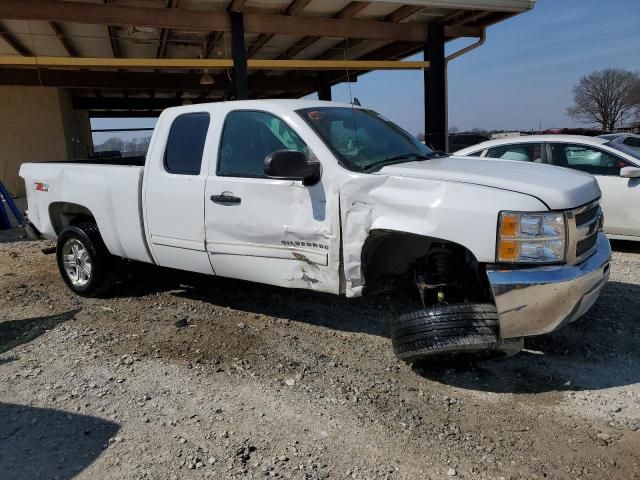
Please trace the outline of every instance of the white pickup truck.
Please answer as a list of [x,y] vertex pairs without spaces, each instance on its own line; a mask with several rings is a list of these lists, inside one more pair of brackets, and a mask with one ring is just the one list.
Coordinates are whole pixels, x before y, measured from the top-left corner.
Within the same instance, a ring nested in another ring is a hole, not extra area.
[[546,334],[582,316],[596,300],[609,275],[610,245],[601,228],[600,191],[592,176],[547,165],[447,156],[430,150],[398,126],[369,109],[331,102],[291,100],[263,100],[204,104],[171,108],[160,115],[147,155],[130,165],[78,162],[24,164],[19,172],[27,184],[29,228],[37,235],[57,241],[57,262],[64,281],[76,294],[92,296],[105,294],[124,259],[225,277],[355,297],[367,293],[403,290],[415,294],[415,302],[393,324],[391,333],[394,350],[401,360],[412,361],[431,355],[470,352],[497,355],[518,347],[523,337]]

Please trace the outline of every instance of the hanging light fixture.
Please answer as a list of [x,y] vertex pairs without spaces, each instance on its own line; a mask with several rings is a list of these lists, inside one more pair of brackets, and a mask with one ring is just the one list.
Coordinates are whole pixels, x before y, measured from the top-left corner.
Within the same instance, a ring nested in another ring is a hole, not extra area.
[[203,74],[200,78],[200,85],[212,85],[215,83],[214,79],[211,74],[208,73],[208,70],[204,70]]

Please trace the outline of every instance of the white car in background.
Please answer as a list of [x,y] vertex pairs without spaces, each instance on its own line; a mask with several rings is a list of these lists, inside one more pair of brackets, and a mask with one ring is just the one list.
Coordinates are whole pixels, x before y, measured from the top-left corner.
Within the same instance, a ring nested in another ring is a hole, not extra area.
[[600,137],[593,137],[566,135],[538,135],[502,138],[488,141],[460,150],[454,155],[529,162],[548,164],[580,171],[594,175],[602,192],[601,204],[604,212],[604,231],[613,239],[633,240],[640,241],[640,148],[640,136],[629,134],[613,134]]

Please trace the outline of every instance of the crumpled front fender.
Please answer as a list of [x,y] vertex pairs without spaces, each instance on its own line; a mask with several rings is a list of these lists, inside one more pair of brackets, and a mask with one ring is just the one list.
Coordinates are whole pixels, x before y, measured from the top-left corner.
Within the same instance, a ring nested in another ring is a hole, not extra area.
[[362,248],[371,230],[382,229],[410,233],[457,243],[469,249],[479,262],[491,263],[495,261],[495,249],[498,215],[501,210],[542,211],[548,210],[537,198],[525,194],[467,183],[376,174],[354,174],[340,187],[340,200],[343,242],[344,284],[344,293],[350,297],[362,295],[365,281],[362,271]]

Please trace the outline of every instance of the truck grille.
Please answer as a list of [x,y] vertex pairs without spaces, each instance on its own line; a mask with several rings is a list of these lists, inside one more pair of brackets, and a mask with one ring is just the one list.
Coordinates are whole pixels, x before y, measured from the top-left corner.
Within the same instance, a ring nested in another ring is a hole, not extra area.
[[571,212],[569,216],[569,233],[570,243],[568,259],[571,263],[579,263],[593,254],[597,248],[598,234],[602,226],[602,211],[598,202],[595,202],[579,208]]
[[582,257],[588,253],[595,248],[597,241],[597,233],[587,238],[578,242],[576,248],[576,255],[578,258]]

